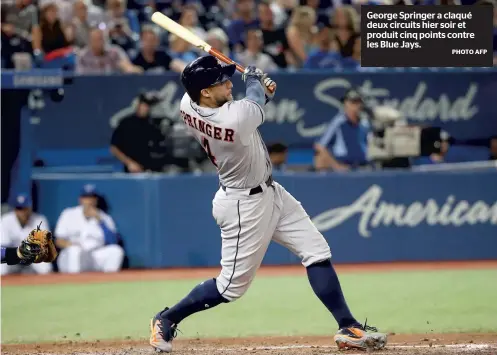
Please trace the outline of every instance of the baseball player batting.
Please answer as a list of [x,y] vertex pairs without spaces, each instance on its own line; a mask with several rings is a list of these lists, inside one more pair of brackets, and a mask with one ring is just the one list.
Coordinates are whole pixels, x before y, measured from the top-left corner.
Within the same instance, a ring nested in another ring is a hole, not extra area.
[[253,280],[271,240],[281,244],[300,257],[302,263],[306,268],[309,281],[316,295],[337,321],[339,329],[334,338],[338,348],[381,349],[388,343],[386,334],[378,333],[376,328],[361,324],[354,318],[345,301],[337,275],[331,263],[331,252],[326,240],[313,224],[300,202],[272,178],[272,167],[266,147],[257,128],[265,121],[264,105],[274,97],[267,88],[274,87],[275,82],[253,66],[246,68],[242,75],[246,88],[246,97],[241,100],[233,100],[231,78],[235,71],[235,65],[221,65],[214,56],[205,56],[197,59],[186,66],[181,75],[181,80],[186,92],[181,101],[180,108],[183,121],[205,150],[218,172],[220,187],[213,200],[213,216],[221,230],[222,246],[221,273],[215,278],[207,280],[198,285],[184,298],[175,305],[156,314],[151,321],[150,345],[159,352],[171,352],[178,324],[187,317],[197,312],[212,308],[221,304],[235,301],[244,295]]

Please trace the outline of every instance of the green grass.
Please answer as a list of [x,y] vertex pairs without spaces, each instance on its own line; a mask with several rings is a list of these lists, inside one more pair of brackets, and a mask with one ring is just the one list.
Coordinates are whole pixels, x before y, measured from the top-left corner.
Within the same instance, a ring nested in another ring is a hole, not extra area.
[[[96,284],[36,286],[12,286],[2,287],[2,343],[49,341],[68,339],[80,339],[143,338],[148,337],[149,319],[166,305],[173,305],[201,280],[173,281]],[[367,317],[370,324],[378,327],[383,331],[400,333],[453,332],[497,332],[497,270],[411,272],[363,274],[341,274],[342,286],[350,307],[357,318],[362,322]],[[196,314],[181,323],[181,337],[233,337],[255,335],[330,335],[336,331],[336,323],[314,295],[305,277],[258,277],[244,297],[239,301]]]

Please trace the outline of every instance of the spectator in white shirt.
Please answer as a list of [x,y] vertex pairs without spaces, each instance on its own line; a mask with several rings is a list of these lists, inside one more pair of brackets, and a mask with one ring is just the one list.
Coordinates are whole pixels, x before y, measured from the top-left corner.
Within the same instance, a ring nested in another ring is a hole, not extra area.
[[115,224],[111,216],[97,208],[98,194],[94,185],[85,185],[79,198],[80,206],[67,208],[61,213],[55,229],[56,244],[61,250],[58,260],[59,271],[65,273],[76,273],[88,271],[116,272],[121,269],[124,256],[124,249],[118,245],[118,237]]
[[[42,229],[50,230],[49,224],[45,216],[32,212],[32,201],[29,195],[25,194],[20,194],[15,198],[14,210],[3,215],[1,221],[1,245],[4,247],[16,247],[20,245],[23,239],[25,239],[31,231],[41,224]],[[39,274],[47,274],[52,272],[52,263],[34,263],[28,266],[18,265],[13,265],[1,264],[1,275],[24,272],[33,272]]]

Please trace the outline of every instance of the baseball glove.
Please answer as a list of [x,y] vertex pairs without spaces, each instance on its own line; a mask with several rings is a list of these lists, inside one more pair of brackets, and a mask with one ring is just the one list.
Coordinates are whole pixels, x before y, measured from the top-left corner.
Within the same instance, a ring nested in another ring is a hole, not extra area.
[[56,258],[58,254],[54,243],[52,233],[49,231],[40,229],[41,223],[37,228],[31,231],[26,240],[27,244],[32,246],[35,245],[40,248],[40,252],[35,258],[33,262],[36,263],[46,262],[48,263],[53,262]]

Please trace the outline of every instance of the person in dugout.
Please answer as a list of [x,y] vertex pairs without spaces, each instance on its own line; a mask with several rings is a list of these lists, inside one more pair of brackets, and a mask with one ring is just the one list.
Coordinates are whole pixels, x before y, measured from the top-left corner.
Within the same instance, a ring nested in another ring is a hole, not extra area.
[[135,112],[122,119],[118,126],[113,132],[111,140],[111,152],[124,166],[124,171],[130,173],[138,173],[148,171],[157,172],[161,172],[169,159],[169,155],[166,139],[160,128],[153,123],[150,117],[151,108],[160,102],[160,98],[158,94],[154,92],[146,92],[139,95]]

